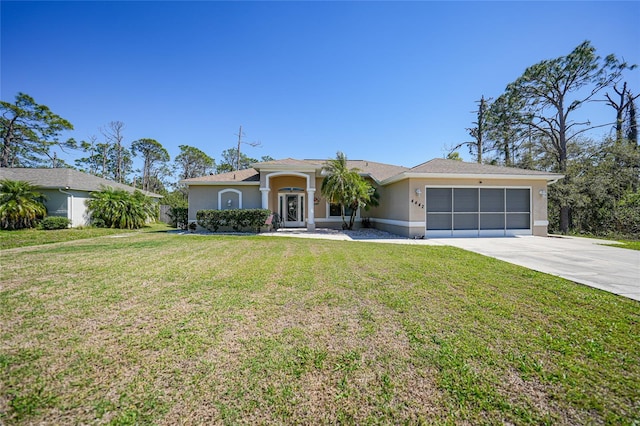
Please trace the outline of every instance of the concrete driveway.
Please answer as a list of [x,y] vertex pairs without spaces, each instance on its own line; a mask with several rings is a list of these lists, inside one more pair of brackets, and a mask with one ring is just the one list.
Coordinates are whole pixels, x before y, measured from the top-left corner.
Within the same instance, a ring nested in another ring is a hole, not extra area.
[[459,238],[430,240],[430,242],[457,247],[535,270],[564,278],[569,280],[640,301],[640,251],[625,249],[601,245],[612,243],[608,241],[571,237],[537,237],[528,236],[509,238]]

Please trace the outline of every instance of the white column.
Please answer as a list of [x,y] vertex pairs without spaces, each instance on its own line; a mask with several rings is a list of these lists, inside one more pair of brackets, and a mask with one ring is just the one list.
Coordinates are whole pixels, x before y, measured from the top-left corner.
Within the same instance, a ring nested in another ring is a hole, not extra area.
[[315,188],[307,188],[308,207],[308,211],[307,230],[310,231],[314,231],[315,229],[314,204],[315,206],[314,200]]
[[268,209],[268,204],[270,189],[268,188],[260,188],[260,189],[262,196],[262,208],[264,209]]

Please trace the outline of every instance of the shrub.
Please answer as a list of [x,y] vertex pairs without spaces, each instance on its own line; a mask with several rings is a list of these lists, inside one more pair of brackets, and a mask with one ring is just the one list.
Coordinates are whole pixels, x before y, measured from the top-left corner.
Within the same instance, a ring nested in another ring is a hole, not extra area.
[[46,215],[46,208],[43,202],[45,197],[37,191],[35,186],[25,181],[1,180],[0,183],[0,228],[10,230],[28,228],[34,227],[42,217]]
[[188,207],[176,206],[171,206],[168,212],[168,214],[172,221],[171,226],[182,229],[186,229],[188,221]]
[[635,192],[628,192],[617,204],[615,216],[618,221],[617,227],[618,232],[633,238],[638,238],[640,235],[640,190]]
[[261,227],[265,225],[265,223],[271,212],[265,209],[233,209],[231,210],[201,210],[196,213],[197,224],[202,227],[213,232],[217,232],[221,227],[229,227],[236,231],[246,230],[249,229],[258,233]]
[[86,203],[91,213],[92,223],[95,227],[102,225],[109,228],[130,229],[135,229],[143,227],[147,221],[153,220],[157,217],[158,211],[156,203],[149,197],[137,190],[132,194],[122,189],[115,189],[111,187],[107,187],[100,191],[91,193],[91,199]]
[[71,223],[69,219],[65,217],[55,216],[48,216],[43,219],[40,223],[41,228],[45,230],[67,229]]

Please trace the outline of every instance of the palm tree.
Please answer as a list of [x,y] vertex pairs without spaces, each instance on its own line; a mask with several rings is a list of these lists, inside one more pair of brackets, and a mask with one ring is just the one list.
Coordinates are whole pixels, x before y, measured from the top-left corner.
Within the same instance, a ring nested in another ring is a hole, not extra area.
[[31,228],[35,226],[38,220],[42,219],[47,213],[46,207],[43,202],[45,198],[42,194],[36,191],[36,187],[28,182],[22,181],[5,180],[0,181],[0,228],[13,230],[16,229]]
[[[360,169],[354,168],[348,169],[347,158],[342,152],[338,152],[335,159],[327,160],[322,169],[325,176],[322,183],[321,190],[322,194],[331,202],[340,205],[341,216],[343,223],[343,229],[352,229],[354,223],[358,208],[363,207],[375,200],[373,197],[375,190],[359,173]],[[345,213],[347,208],[350,209],[350,216],[349,223],[346,222]]]
[[148,220],[154,217],[155,209],[150,197],[148,197],[139,191],[136,191],[132,194],[122,189],[115,189],[111,187],[106,187],[100,191],[91,193],[91,199],[87,201],[93,224],[97,226],[102,227],[125,229],[135,229],[143,227]]

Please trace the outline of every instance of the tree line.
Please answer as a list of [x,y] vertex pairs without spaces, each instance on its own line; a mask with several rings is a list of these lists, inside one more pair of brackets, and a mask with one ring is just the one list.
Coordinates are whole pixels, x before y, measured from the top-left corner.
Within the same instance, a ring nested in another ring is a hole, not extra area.
[[[262,156],[260,160],[248,156],[240,151],[239,145],[222,151],[219,162],[198,148],[187,145],[179,145],[180,152],[172,161],[167,150],[159,141],[149,138],[142,138],[127,142],[125,137],[126,125],[120,121],[112,121],[99,129],[100,137],[93,135],[86,140],[78,142],[73,139],[62,141],[60,137],[63,131],[73,130],[73,124],[54,113],[45,105],[38,104],[32,97],[24,93],[17,93],[14,103],[0,101],[0,136],[2,145],[0,155],[0,167],[72,167],[84,172],[166,196],[170,187],[179,189],[174,181],[176,176],[179,180],[249,168],[253,162],[274,160],[269,156]],[[72,166],[57,157],[56,149],[81,153]],[[134,169],[134,157],[140,158],[143,166],[139,169]]]
[[[603,58],[596,54],[596,49],[586,40],[568,54],[554,59],[544,60],[529,67],[495,99],[482,96],[477,102],[476,119],[468,132],[471,138],[449,148],[449,158],[459,158],[458,150],[465,146],[478,162],[560,173],[566,177],[550,187],[548,193],[550,230],[563,233],[578,232],[600,235],[611,233],[640,236],[640,149],[638,145],[637,115],[635,102],[640,95],[634,95],[623,75],[637,67],[611,54]],[[580,116],[581,108],[588,104],[599,104],[610,111],[611,119],[603,123],[593,123]],[[587,137],[598,129],[611,128],[610,134],[599,138]]]

